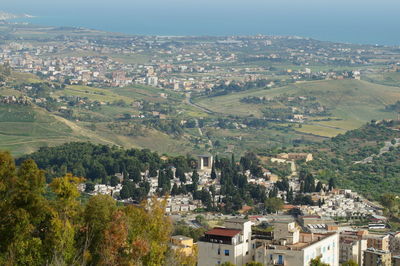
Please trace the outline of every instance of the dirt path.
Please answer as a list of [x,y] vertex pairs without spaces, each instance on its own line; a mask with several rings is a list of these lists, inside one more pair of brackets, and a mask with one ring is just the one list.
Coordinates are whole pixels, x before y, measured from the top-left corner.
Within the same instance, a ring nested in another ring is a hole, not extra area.
[[56,115],[50,114],[52,116],[57,120],[65,124],[69,127],[70,127],[72,131],[78,135],[86,137],[91,140],[96,140],[100,142],[109,144],[114,145],[116,145],[117,144],[96,134],[87,129],[83,128],[79,126],[75,123],[64,118]]

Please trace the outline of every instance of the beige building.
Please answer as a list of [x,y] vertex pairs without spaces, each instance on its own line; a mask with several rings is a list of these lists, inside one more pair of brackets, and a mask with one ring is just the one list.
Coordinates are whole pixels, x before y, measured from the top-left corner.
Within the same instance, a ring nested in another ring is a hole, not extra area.
[[185,236],[179,235],[175,235],[177,236],[172,236],[170,240],[171,246],[172,249],[183,253],[187,256],[191,255],[192,254],[194,250],[194,246],[193,239]]
[[233,263],[238,266],[243,265],[253,260],[253,242],[251,238],[252,232],[251,228],[252,222],[244,219],[232,219],[225,222],[225,228],[215,228],[206,232],[204,236],[197,242],[198,248],[198,266],[209,266],[218,265],[227,262]]
[[378,234],[368,234],[364,237],[367,241],[367,247],[369,248],[373,248],[378,250],[382,250],[389,251],[390,249],[389,245],[390,243],[390,237],[388,234],[384,235]]
[[351,260],[355,261],[359,265],[363,265],[363,260],[364,252],[367,248],[367,240],[363,238],[369,233],[365,230],[361,230],[359,231],[344,231],[340,233],[340,237],[339,242],[340,242],[339,257],[339,261],[342,263]]
[[389,251],[385,250],[379,250],[372,248],[368,248],[368,249],[364,251],[364,261],[363,266],[391,266],[391,254]]
[[367,248],[367,240],[340,240],[339,259],[339,263],[343,263],[347,261],[352,260],[355,262],[359,265],[363,265],[363,253]]
[[400,256],[393,256],[392,259],[392,265],[395,266],[400,266]]
[[255,260],[267,266],[272,265],[299,266],[304,265],[304,266],[309,265],[311,259],[321,256],[322,262],[335,266],[339,266],[339,235],[336,233],[321,234],[307,233],[300,233],[300,230],[294,222],[275,222],[273,225],[273,240],[260,240],[256,242],[257,248],[255,254]]
[[391,252],[396,254],[400,254],[400,232],[395,232],[397,233],[391,233],[390,236],[389,244],[389,248]]

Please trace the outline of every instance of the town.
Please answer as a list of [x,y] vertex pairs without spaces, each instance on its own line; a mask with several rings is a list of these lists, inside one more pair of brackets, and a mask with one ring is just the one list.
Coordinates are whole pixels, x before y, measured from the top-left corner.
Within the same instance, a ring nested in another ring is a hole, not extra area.
[[[200,214],[206,222],[220,225],[207,231],[195,243],[191,237],[179,235],[170,237],[172,248],[189,256],[198,249],[198,265],[218,265],[230,262],[234,265],[246,265],[252,261],[267,265],[308,265],[312,259],[318,258],[329,265],[342,265],[351,261],[359,265],[397,265],[400,261],[400,232],[388,232],[388,220],[383,214],[383,207],[378,203],[369,201],[357,193],[347,189],[336,189],[323,185],[320,192],[304,193],[311,198],[311,203],[298,205],[289,203],[286,191],[278,191],[277,197],[285,200],[281,206],[273,210],[270,214],[253,212],[251,207],[244,205],[235,216],[211,212],[197,212],[208,208],[202,199],[194,199],[191,193],[175,195],[174,188],[193,184],[192,173],[185,173],[185,183],[178,176],[171,180],[172,194],[167,198],[166,213],[174,220],[179,220],[194,228],[202,226],[197,219]],[[197,159],[198,179],[198,190],[211,192],[212,201],[222,202],[220,178],[212,179],[213,163],[213,155],[199,155]],[[294,172],[290,175],[288,184],[295,197],[300,191],[302,184],[296,173],[296,160],[313,161],[312,153],[288,153],[269,160],[285,164],[289,164]],[[265,186],[267,194],[274,191],[279,180],[277,176],[265,169],[261,177],[255,177],[248,170],[246,174],[247,182]],[[98,184],[91,188],[90,194],[108,194],[125,203],[131,202],[131,198],[121,199],[120,195],[122,188],[121,184],[114,186]],[[152,196],[157,196],[159,190],[158,177],[148,179],[150,185],[149,201]],[[141,173],[145,180],[149,173]],[[318,186],[319,180],[315,180],[313,185]],[[84,193],[85,189],[84,184],[80,188]],[[172,171],[176,177],[176,167]],[[121,183],[124,176],[120,175]]]

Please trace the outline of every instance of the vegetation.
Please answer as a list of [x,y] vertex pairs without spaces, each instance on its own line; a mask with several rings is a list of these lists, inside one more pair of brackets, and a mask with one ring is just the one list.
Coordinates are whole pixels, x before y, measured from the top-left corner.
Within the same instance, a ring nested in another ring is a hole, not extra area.
[[[348,132],[326,141],[319,145],[314,145],[308,148],[318,152],[314,154],[314,160],[307,163],[303,163],[301,167],[304,171],[313,173],[317,179],[327,181],[331,179],[340,187],[350,188],[362,193],[372,199],[378,199],[378,197],[387,191],[391,191],[395,193],[400,193],[398,186],[400,169],[400,149],[393,147],[387,148],[387,152],[380,154],[380,150],[386,145],[385,142],[391,143],[396,138],[400,138],[400,132],[394,129],[398,126],[398,122],[392,121],[378,123],[372,122],[359,129]],[[367,161],[362,161],[367,158],[371,159]]]
[[[119,207],[111,197],[99,195],[91,197],[85,206],[78,201],[79,193],[76,186],[84,180],[70,174],[60,177],[54,178],[47,188],[44,173],[33,160],[25,160],[17,169],[9,153],[0,152],[0,209],[2,214],[0,218],[0,232],[2,239],[0,246],[0,261],[2,265],[42,265],[46,264],[57,265],[125,265],[129,264],[162,265],[166,259],[171,228],[171,223],[164,213],[165,209],[165,201],[152,200],[149,204],[144,203],[139,206],[133,206]],[[50,193],[52,197],[45,197]]]

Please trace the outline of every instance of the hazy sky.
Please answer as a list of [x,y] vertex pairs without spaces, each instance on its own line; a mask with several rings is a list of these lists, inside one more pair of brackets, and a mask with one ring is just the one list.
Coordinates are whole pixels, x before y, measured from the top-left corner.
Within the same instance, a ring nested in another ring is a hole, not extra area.
[[[81,26],[116,31],[144,34],[190,34],[197,35],[252,34],[260,33],[267,34],[299,35],[331,40],[368,42],[400,44],[400,37],[394,36],[398,34],[400,0],[144,0],[0,0],[0,10],[18,13],[27,13],[38,16],[53,18],[46,20],[37,20],[41,23],[68,26]],[[130,25],[129,29],[124,23]]]

